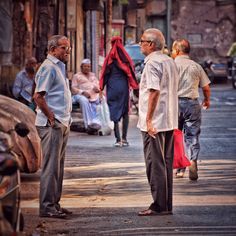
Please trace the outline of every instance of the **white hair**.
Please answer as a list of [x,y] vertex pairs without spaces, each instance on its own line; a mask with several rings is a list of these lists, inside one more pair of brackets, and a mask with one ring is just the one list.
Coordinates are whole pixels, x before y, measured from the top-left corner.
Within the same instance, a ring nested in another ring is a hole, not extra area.
[[149,40],[154,43],[155,43],[156,47],[158,50],[162,50],[164,48],[165,44],[165,39],[163,34],[159,29],[153,28],[149,28],[144,31],[144,33],[147,38],[147,40]]

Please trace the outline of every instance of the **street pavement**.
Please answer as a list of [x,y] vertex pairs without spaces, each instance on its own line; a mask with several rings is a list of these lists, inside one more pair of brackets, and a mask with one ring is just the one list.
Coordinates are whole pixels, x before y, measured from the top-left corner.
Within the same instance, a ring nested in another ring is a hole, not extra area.
[[[113,134],[109,136],[98,136],[75,132],[71,132],[68,144],[65,167],[65,174],[61,204],[73,211],[73,215],[64,220],[42,218],[38,218],[38,196],[40,171],[32,175],[22,174],[22,198],[21,205],[25,220],[25,235],[45,235],[157,235],[236,235],[236,149],[235,145],[236,137],[235,131],[236,127],[236,91],[225,85],[225,88],[213,87],[212,98],[213,96],[212,110],[203,112],[203,119],[201,139],[202,150],[200,154],[199,169],[199,178],[196,182],[188,180],[188,171],[183,179],[174,179],[173,208],[173,215],[161,216],[141,217],[137,215],[138,211],[147,208],[151,202],[151,196],[146,177],[142,149],[142,142],[140,132],[136,127],[137,121],[137,116],[134,111],[130,116],[130,126],[128,135],[129,147],[113,147],[114,139]],[[230,101],[224,100],[227,94]],[[219,122],[219,117],[224,117]]]

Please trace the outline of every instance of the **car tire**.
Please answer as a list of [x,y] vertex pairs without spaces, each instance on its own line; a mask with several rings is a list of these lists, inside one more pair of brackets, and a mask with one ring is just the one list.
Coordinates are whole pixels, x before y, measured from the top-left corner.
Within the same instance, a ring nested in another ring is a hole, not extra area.
[[20,213],[20,220],[19,229],[21,233],[24,229],[24,217],[22,213]]
[[215,75],[209,75],[209,77],[211,84],[213,84],[215,79],[214,76]]
[[234,78],[236,77],[232,78],[232,85],[235,90],[236,88],[236,78]]
[[236,73],[235,68],[232,68],[232,85],[235,90],[236,88]]

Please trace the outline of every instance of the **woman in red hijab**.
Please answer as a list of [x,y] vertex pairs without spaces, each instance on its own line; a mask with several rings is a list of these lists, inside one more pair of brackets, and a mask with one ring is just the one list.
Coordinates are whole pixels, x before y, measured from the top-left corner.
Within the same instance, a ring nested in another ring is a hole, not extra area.
[[[129,120],[129,93],[131,88],[136,89],[138,88],[138,84],[136,80],[132,60],[124,48],[121,37],[113,37],[111,41],[112,47],[109,53],[105,59],[102,69],[100,81],[100,88],[102,91],[106,85],[107,102],[109,107],[111,120],[114,122],[114,132],[116,140],[114,146],[118,147],[127,146],[130,144],[127,141],[127,135]],[[119,122],[122,117],[122,138],[120,135],[119,126]]]

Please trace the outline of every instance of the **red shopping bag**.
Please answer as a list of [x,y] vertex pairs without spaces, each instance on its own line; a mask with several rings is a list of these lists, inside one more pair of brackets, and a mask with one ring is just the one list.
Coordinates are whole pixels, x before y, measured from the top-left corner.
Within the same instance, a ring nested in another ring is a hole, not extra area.
[[174,132],[174,153],[173,168],[176,169],[180,168],[184,168],[191,165],[190,161],[189,160],[185,154],[183,139],[183,134],[181,130],[175,129]]

